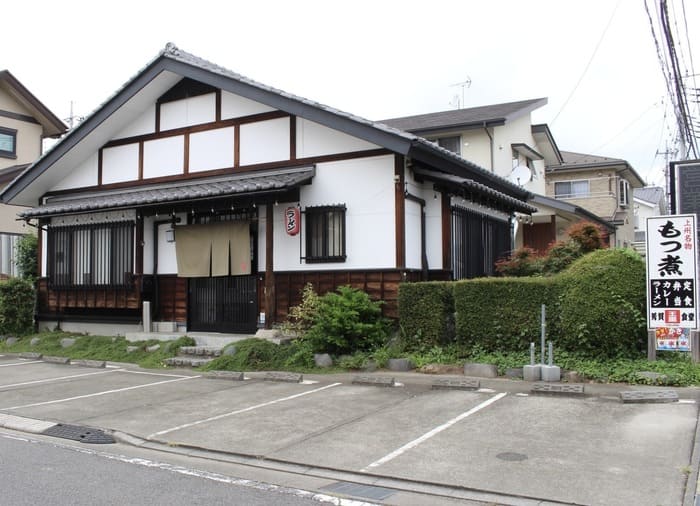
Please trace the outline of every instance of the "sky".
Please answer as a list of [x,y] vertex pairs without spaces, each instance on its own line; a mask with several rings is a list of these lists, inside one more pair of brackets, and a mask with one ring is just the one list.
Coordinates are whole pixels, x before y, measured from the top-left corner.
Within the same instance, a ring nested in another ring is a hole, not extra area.
[[[559,149],[626,159],[648,184],[663,185],[664,152],[671,150],[676,125],[643,0],[355,0],[351,2],[298,0],[290,1],[152,0],[109,2],[75,0],[55,1],[9,2],[3,9],[3,27],[0,31],[0,70],[7,69],[67,124],[72,109],[75,116],[87,116],[154,58],[169,41],[188,52],[263,83],[372,120],[536,98],[548,98],[547,105],[533,112],[533,123],[548,123]],[[700,60],[700,3],[696,0],[668,0],[679,13],[685,8],[685,24],[679,27],[682,48]],[[657,0],[646,0],[652,12]]]

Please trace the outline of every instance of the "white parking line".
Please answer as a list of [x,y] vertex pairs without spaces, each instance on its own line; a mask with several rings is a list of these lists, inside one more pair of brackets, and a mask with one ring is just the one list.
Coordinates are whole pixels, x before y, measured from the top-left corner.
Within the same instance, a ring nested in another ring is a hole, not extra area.
[[168,380],[140,385],[118,389],[111,390],[67,398],[53,400],[5,408],[1,409],[8,410],[13,410],[65,402],[81,399],[105,395],[127,391],[169,383],[191,379],[199,378],[202,376],[189,376],[170,380]]
[[366,472],[390,461],[411,449],[415,447],[462,420],[467,417],[481,410],[497,401],[508,394],[504,392],[496,395],[492,397],[471,409],[463,413],[441,425],[433,429],[416,439],[410,442],[369,465],[361,470],[361,472]]
[[0,367],[20,366],[25,365],[39,363],[43,363],[43,361],[39,360],[37,361],[29,361],[21,362],[6,364],[1,364]]
[[109,371],[103,371],[72,375],[31,381],[19,383],[0,385],[0,389],[9,388],[34,384],[44,383],[87,376],[103,374],[115,372],[119,370],[111,370]]
[[146,438],[149,439],[182,429],[217,420],[227,417],[261,408],[301,397],[307,395],[319,392],[343,384],[341,383],[334,383],[320,388],[281,398],[234,411],[222,414],[212,417],[188,423],[151,434]]

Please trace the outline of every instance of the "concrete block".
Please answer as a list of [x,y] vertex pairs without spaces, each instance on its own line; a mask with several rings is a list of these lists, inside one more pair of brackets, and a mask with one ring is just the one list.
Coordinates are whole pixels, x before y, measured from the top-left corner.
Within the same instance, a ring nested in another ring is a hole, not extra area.
[[23,352],[19,354],[20,359],[21,358],[28,359],[39,359],[43,358],[41,353],[31,352]]
[[565,384],[539,383],[535,383],[530,390],[532,394],[560,396],[585,396],[584,385]]
[[30,340],[30,344],[31,346],[35,346],[39,344],[40,344],[41,340],[39,339],[41,338],[35,337]]
[[323,353],[325,354],[314,354],[314,360],[316,367],[325,368],[329,367],[333,365],[333,361],[329,354]]
[[561,370],[559,366],[541,365],[541,373],[542,381],[549,382],[557,382],[561,380]]
[[60,344],[62,348],[67,348],[74,345],[76,341],[76,339],[72,338],[63,338],[60,340]]
[[85,367],[104,368],[106,367],[106,362],[104,361],[92,360],[73,360],[70,362],[74,365],[83,366]]
[[621,391],[619,395],[621,403],[667,403],[678,402],[679,398],[676,392],[671,390],[657,391],[645,391]]
[[523,379],[526,381],[541,381],[541,364],[537,364],[535,365],[527,365],[523,366]]
[[231,371],[212,371],[204,374],[204,378],[215,379],[224,379],[236,381],[243,381],[245,378],[243,372]]
[[449,378],[437,379],[432,385],[432,389],[437,390],[457,389],[458,390],[478,390],[480,386],[480,381],[475,378],[459,378],[455,379]]
[[59,364],[63,364],[65,365],[70,364],[70,358],[68,357],[52,356],[45,356],[41,359],[45,362]]
[[498,377],[498,370],[496,365],[490,364],[470,363],[466,363],[464,367],[464,375],[469,376],[489,378],[494,378]]
[[19,340],[15,337],[7,337],[5,340],[5,344],[8,345],[12,345],[17,343],[18,341]]
[[394,371],[412,371],[415,367],[411,360],[406,358],[397,358],[393,359],[388,359],[388,369]]
[[396,385],[394,377],[372,376],[357,376],[352,379],[352,384],[363,385],[368,385],[386,387],[393,387]]
[[302,374],[287,372],[281,372],[271,371],[266,374],[264,378],[265,381],[285,382],[292,383],[301,383],[303,380],[303,376]]

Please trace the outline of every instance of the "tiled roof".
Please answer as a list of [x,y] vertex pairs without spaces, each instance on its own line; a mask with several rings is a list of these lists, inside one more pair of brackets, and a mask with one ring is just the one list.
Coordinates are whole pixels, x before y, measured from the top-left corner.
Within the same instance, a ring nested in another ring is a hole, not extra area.
[[564,162],[562,165],[576,165],[609,164],[627,164],[625,160],[597,155],[579,153],[567,151],[560,151]]
[[179,182],[130,191],[108,191],[77,198],[51,200],[47,204],[18,213],[22,219],[107,210],[149,206],[168,203],[196,201],[204,199],[214,199],[245,194],[278,192],[293,188],[309,182],[315,174],[314,166],[299,168],[247,173],[243,175],[223,177],[196,182]]
[[646,187],[634,189],[634,198],[638,199],[655,204],[659,204],[665,196],[665,192],[663,188],[659,187]]
[[445,131],[451,128],[475,126],[479,126],[485,123],[504,123],[508,120],[522,115],[546,104],[547,100],[542,98],[490,105],[432,113],[382,120],[381,123],[403,130],[411,132],[417,132],[435,130],[441,130]]

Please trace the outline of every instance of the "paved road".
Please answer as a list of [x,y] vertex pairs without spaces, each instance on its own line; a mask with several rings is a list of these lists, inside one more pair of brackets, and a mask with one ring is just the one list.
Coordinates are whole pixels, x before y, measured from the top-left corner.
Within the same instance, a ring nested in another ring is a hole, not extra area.
[[2,466],[0,474],[0,502],[7,505],[20,506],[50,505],[55,506],[131,505],[174,506],[239,504],[249,506],[277,505],[302,506],[317,506],[329,503],[322,497],[314,500],[310,494],[299,490],[277,487],[236,479],[221,474],[200,471],[155,460],[131,458],[107,448],[85,446],[79,449],[72,445],[0,432],[0,451]]
[[207,379],[187,370],[147,371],[117,363],[104,370],[51,364],[0,356],[0,414],[108,429],[135,445],[207,455],[240,464],[247,464],[306,477],[326,478],[318,487],[347,494],[357,498],[395,504],[410,504],[408,496],[396,491],[378,499],[379,492],[343,488],[343,484],[358,483],[443,497],[507,504],[541,504],[545,501],[562,504],[671,506],[690,503],[696,478],[697,389],[678,389],[680,401],[668,404],[621,404],[618,391],[629,387],[585,386],[589,394],[582,398],[530,396],[527,382],[503,380],[483,381],[479,391],[431,390],[431,377],[409,374],[398,376],[401,386],[390,388],[353,385],[351,375],[309,377],[301,384],[265,381],[260,373],[245,381]]

